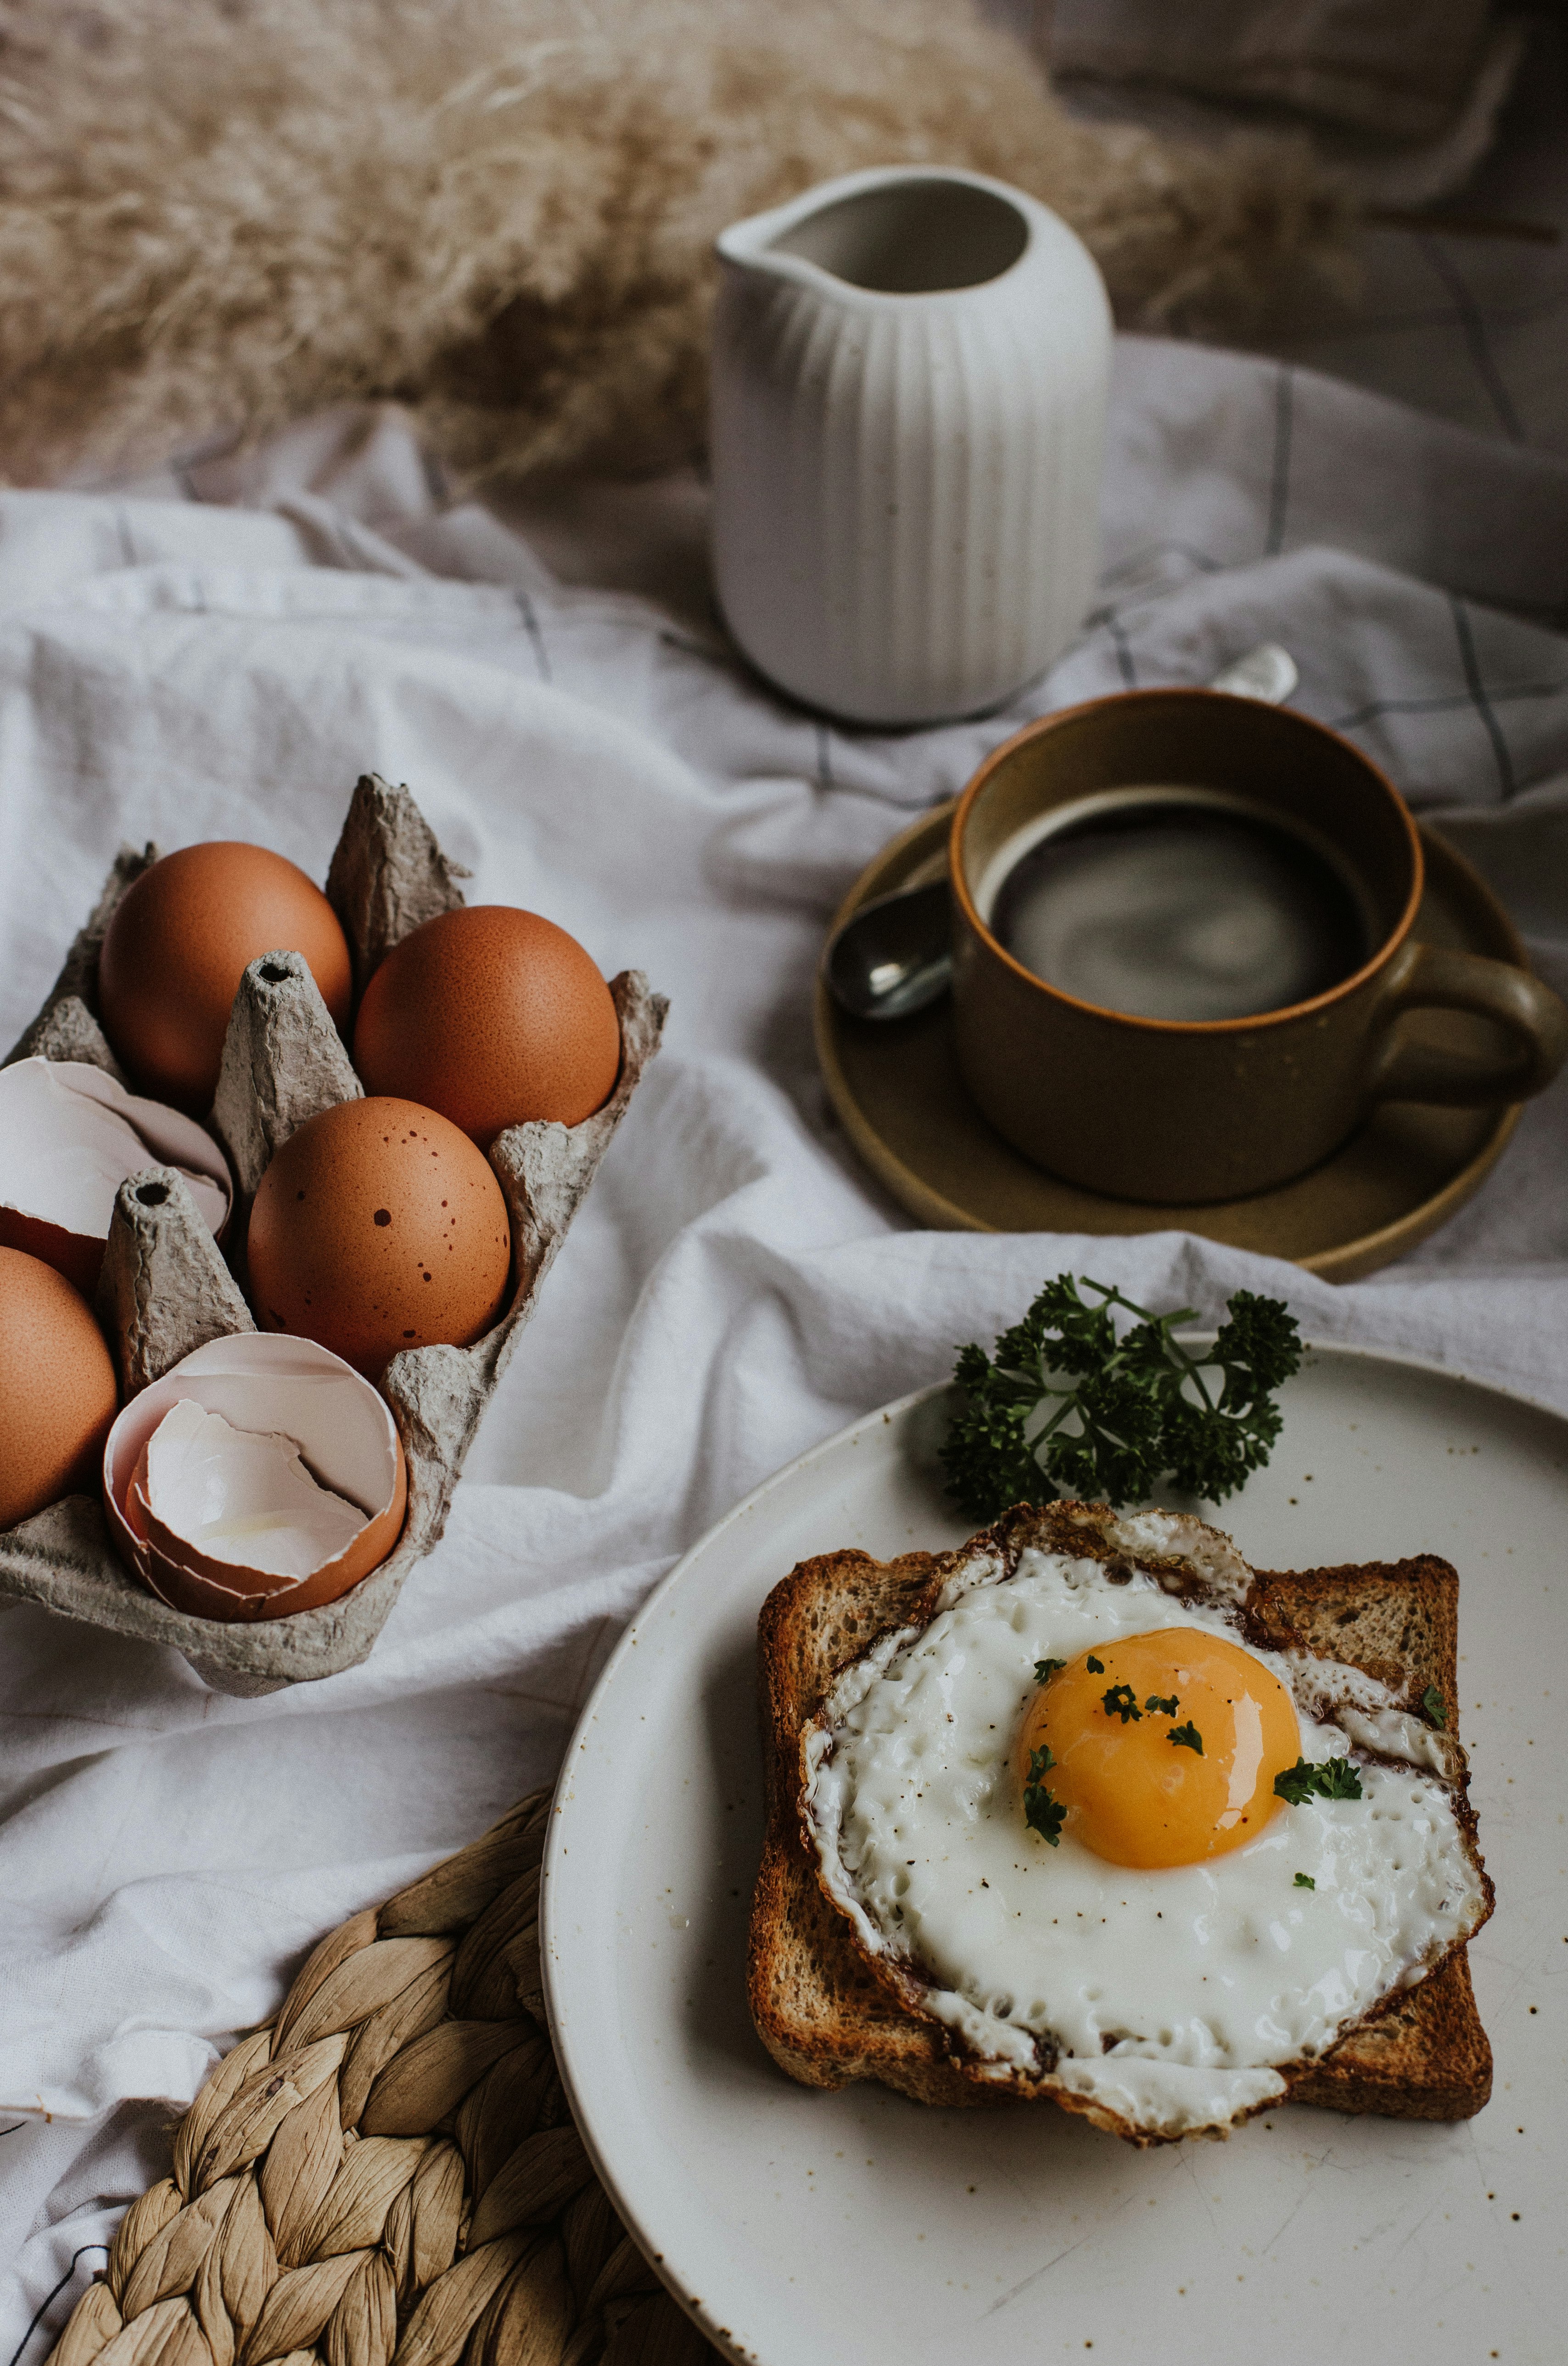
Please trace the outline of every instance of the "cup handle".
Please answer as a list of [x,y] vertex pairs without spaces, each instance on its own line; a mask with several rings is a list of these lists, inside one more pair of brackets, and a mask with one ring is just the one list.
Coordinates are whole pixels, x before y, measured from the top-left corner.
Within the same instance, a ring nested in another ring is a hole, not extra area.
[[1486,1057],[1386,1040],[1373,1070],[1370,1094],[1374,1100],[1403,1099],[1459,1107],[1520,1101],[1540,1093],[1568,1062],[1568,1005],[1532,974],[1516,965],[1457,950],[1408,941],[1390,967],[1382,1014],[1385,1023],[1405,1008],[1434,1008],[1469,1011],[1497,1020],[1513,1041],[1509,1052]]

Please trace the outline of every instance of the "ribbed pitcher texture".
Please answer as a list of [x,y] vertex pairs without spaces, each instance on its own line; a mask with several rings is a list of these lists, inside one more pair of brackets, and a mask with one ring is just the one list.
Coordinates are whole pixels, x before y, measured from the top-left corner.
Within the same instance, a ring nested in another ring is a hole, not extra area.
[[1044,670],[1077,634],[1093,596],[1111,340],[1110,310],[1097,266],[1075,234],[1045,207],[1007,186],[970,173],[915,167],[854,173],[723,231],[712,373],[715,567],[719,597],[733,636],[764,675],[802,701],[854,722],[911,725],[973,714],[1001,703]]

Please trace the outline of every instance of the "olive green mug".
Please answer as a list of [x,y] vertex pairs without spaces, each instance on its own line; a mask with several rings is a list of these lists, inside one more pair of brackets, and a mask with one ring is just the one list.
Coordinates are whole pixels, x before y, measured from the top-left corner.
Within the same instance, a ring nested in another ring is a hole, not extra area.
[[[1334,1154],[1377,1103],[1390,1098],[1466,1106],[1517,1102],[1543,1089],[1568,1058],[1568,1007],[1529,972],[1508,963],[1416,941],[1412,932],[1424,889],[1422,842],[1407,806],[1382,773],[1342,737],[1298,714],[1220,692],[1174,689],[1118,693],[1043,718],[998,747],[971,781],[954,813],[948,852],[954,908],[955,1042],[960,1070],[981,1111],[1024,1156],[1077,1186],[1100,1193],[1171,1205],[1242,1198],[1294,1178]],[[1369,952],[1345,975],[1305,998],[1242,1018],[1169,1020],[1104,1008],[1046,982],[1008,950],[991,927],[997,896],[1016,849],[1040,838],[1043,817],[1102,793],[1147,784],[1207,793],[1323,850],[1354,885]],[[1472,1013],[1492,1022],[1484,1050],[1443,1049],[1402,1038],[1401,1014],[1425,1007]]]

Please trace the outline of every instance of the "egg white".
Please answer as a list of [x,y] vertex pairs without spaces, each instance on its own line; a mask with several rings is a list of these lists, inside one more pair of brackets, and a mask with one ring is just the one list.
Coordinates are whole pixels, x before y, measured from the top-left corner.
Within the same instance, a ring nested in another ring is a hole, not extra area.
[[1054,1849],[1026,1827],[1010,1760],[1038,1658],[1070,1660],[1096,1643],[1169,1627],[1199,1627],[1249,1650],[1223,1605],[1174,1598],[1144,1571],[1114,1583],[1099,1561],[1026,1548],[1011,1577],[983,1557],[959,1569],[929,1626],[891,1634],[838,1678],[807,1747],[805,1813],[828,1888],[871,1952],[901,1962],[923,1982],[922,2006],[953,2029],[982,2075],[1051,2086],[1097,2103],[1144,2132],[1173,2136],[1219,2127],[1287,2091],[1279,2067],[1320,2055],[1376,2000],[1415,1981],[1484,1917],[1485,1898],[1445,1774],[1459,1754],[1361,1672],[1295,1653],[1251,1652],[1293,1693],[1305,1759],[1343,1757],[1351,1744],[1382,1753],[1360,1767],[1363,1798],[1282,1806],[1258,1838],[1228,1854],[1188,1866],[1143,1870],[1107,1864],[1066,1831]]

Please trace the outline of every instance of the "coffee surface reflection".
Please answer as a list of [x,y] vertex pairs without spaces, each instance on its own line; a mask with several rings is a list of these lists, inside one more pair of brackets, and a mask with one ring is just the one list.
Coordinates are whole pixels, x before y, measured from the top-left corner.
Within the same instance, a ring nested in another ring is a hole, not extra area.
[[1374,948],[1366,896],[1325,843],[1231,793],[1151,788],[1104,792],[1043,817],[997,856],[984,896],[992,932],[1018,961],[1048,984],[1083,1002],[1132,1016],[1190,1023],[1241,1019],[1291,1007],[1328,990],[1361,966]]

